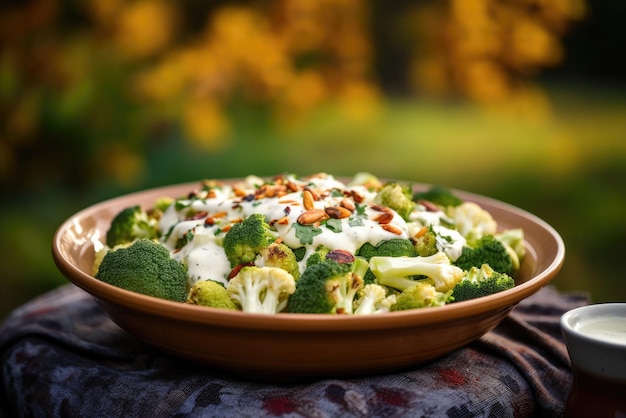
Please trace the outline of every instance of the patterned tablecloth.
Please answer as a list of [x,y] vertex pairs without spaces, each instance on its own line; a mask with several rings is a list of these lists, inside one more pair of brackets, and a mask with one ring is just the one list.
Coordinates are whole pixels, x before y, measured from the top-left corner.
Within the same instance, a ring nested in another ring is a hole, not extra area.
[[588,297],[581,294],[560,294],[550,286],[520,303],[498,327],[470,345],[422,367],[394,374],[342,380],[332,379],[300,384],[278,385],[233,379],[152,350],[116,326],[87,294],[73,285],[67,285],[43,295],[15,310],[0,328],[1,391],[0,396],[0,417],[39,416],[82,417],[121,417],[200,416],[223,417],[458,417],[487,416],[492,417],[561,416],[572,381],[571,368],[559,325],[560,316],[567,310],[589,303]]

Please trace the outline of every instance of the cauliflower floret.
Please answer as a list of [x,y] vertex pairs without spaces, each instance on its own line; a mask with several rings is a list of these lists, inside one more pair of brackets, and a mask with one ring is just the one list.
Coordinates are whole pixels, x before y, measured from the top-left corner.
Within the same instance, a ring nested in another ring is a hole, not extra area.
[[455,207],[448,207],[447,214],[454,220],[457,229],[467,240],[478,239],[485,235],[494,235],[497,231],[497,223],[490,213],[474,202],[465,202]]
[[281,268],[275,267],[268,267],[246,266],[241,269],[237,275],[230,280],[226,288],[232,299],[238,302],[244,312],[275,314],[283,310],[286,306],[288,297],[295,291],[295,280],[291,274]]

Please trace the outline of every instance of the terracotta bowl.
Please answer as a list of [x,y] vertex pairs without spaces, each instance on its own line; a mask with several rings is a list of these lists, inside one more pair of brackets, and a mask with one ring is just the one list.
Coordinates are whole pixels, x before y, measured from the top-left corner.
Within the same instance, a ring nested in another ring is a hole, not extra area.
[[[494,295],[440,307],[390,313],[376,316],[340,316],[316,314],[289,314],[267,315],[228,311],[177,303],[127,291],[99,281],[91,275],[95,241],[103,241],[110,221],[121,209],[136,204],[148,207],[161,196],[180,197],[195,189],[197,183],[152,189],[115,198],[89,207],[72,216],[61,225],[54,236],[52,252],[57,267],[73,283],[91,294],[113,321],[133,336],[156,348],[184,359],[193,361],[241,378],[282,381],[305,379],[348,377],[389,372],[414,367],[447,354],[472,342],[498,325],[518,302],[536,292],[551,281],[562,267],[565,250],[562,238],[551,226],[528,212],[496,200],[462,191],[456,191],[463,199],[476,202],[490,212],[502,228],[524,228],[527,252],[514,288]],[[429,185],[415,184],[415,190],[427,189]]]

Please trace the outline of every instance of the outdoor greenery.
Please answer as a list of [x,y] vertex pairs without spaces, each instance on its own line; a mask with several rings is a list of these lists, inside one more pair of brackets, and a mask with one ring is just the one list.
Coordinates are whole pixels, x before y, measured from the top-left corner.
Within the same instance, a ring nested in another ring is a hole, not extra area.
[[448,0],[373,2],[362,0],[269,0],[263,1],[171,2],[156,0],[33,0],[0,5],[0,185],[0,261],[4,267],[0,287],[0,318],[36,295],[67,282],[55,268],[49,251],[53,233],[62,221],[84,207],[121,194],[152,187],[206,178],[273,174],[288,171],[304,175],[323,170],[341,176],[364,170],[386,177],[442,184],[491,196],[527,209],[552,224],[563,236],[567,247],[566,264],[554,284],[564,291],[588,291],[596,301],[626,300],[626,290],[618,276],[621,245],[626,239],[626,223],[621,212],[626,203],[626,144],[622,137],[625,130],[626,90],[622,83],[577,82],[558,72],[568,56],[568,35],[583,26],[595,9],[581,0],[542,1]]

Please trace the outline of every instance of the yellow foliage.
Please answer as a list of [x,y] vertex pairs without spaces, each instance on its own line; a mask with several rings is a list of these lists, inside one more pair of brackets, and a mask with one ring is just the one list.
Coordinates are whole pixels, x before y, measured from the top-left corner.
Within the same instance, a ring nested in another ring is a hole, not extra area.
[[552,66],[558,64],[562,59],[563,55],[561,46],[558,39],[555,34],[535,20],[533,20],[528,17],[522,17],[513,22],[510,31],[510,43],[505,51],[508,52],[507,57],[507,62],[523,72],[528,68],[533,69],[539,66]]
[[176,9],[171,2],[167,2],[163,0],[139,0],[128,4],[118,15],[115,36],[116,45],[122,54],[130,58],[142,58],[154,55],[167,47],[172,39],[176,21]]
[[[339,110],[342,117],[360,120],[375,117],[383,104],[381,88],[376,79],[371,2],[364,0],[273,0],[262,2],[210,2],[203,6],[165,0],[85,0],[78,2],[78,14],[87,14],[93,26],[80,25],[77,29],[58,17],[68,7],[57,0],[33,0],[8,9],[10,13],[0,16],[1,59],[15,53],[16,59],[2,66],[8,99],[1,102],[8,138],[16,144],[41,135],[37,118],[43,106],[63,123],[88,131],[97,123],[111,131],[96,130],[99,142],[123,132],[133,141],[142,141],[159,121],[179,125],[190,143],[211,152],[226,146],[231,124],[227,109],[238,106],[261,105],[284,127],[292,127],[323,104]],[[407,76],[418,92],[441,96],[459,95],[487,106],[515,109],[527,113],[549,111],[541,96],[528,87],[531,76],[542,68],[560,63],[564,56],[561,38],[571,23],[585,16],[585,0],[440,0],[429,2],[415,2],[415,10],[402,17],[397,34],[413,36],[415,47]],[[122,180],[142,170],[137,156],[125,149],[110,149],[111,162],[105,171]],[[190,18],[189,13],[198,11],[207,15]],[[65,24],[70,30],[54,32]]]
[[229,122],[218,103],[210,99],[202,98],[198,98],[187,101],[183,106],[182,115],[183,125],[189,141],[200,148],[211,151],[216,151],[220,149],[224,146],[227,134],[229,130]]
[[[413,34],[416,44],[413,61],[410,67],[410,80],[418,92],[441,96],[458,93],[476,102],[487,105],[507,106],[518,111],[525,108],[528,96],[528,86],[531,76],[542,68],[558,65],[564,58],[560,37],[571,23],[584,17],[585,11],[584,0],[520,0],[513,2],[504,2],[496,0],[448,0],[417,6],[409,16],[415,27]],[[538,105],[537,110],[545,111],[549,107]]]
[[145,171],[145,162],[142,156],[131,150],[127,147],[119,143],[111,142],[103,149],[100,161],[102,165],[103,172],[111,179],[125,186],[132,186],[139,183],[141,178]]

